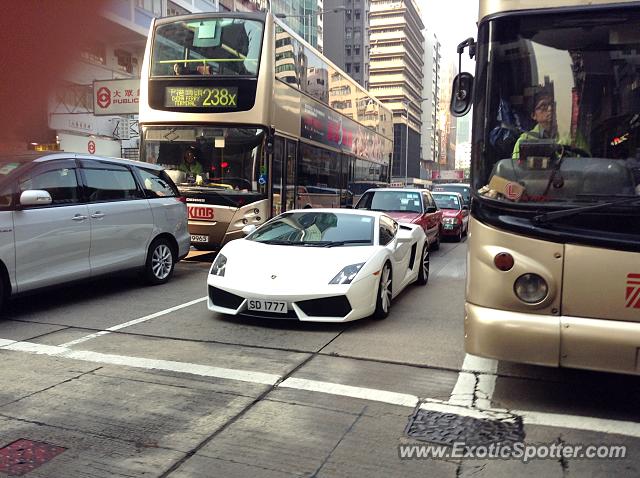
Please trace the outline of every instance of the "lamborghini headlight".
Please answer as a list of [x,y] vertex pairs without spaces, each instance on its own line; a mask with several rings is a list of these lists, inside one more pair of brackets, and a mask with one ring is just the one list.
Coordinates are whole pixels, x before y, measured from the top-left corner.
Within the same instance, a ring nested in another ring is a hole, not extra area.
[[331,284],[350,284],[356,276],[360,269],[363,267],[364,263],[357,264],[353,264],[345,267],[328,283]]
[[212,265],[210,270],[210,274],[222,277],[224,278],[227,261],[226,255],[218,254],[215,259]]

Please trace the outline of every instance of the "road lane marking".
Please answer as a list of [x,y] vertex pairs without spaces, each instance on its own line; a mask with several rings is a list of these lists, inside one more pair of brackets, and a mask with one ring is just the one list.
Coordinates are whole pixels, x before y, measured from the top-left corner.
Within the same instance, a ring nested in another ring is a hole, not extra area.
[[409,407],[415,407],[419,401],[419,397],[413,395],[376,389],[352,386],[313,380],[289,377],[278,385],[279,387],[310,391],[342,396],[362,399]]
[[496,383],[498,362],[493,359],[489,359],[476,356],[470,354],[466,354],[456,383],[451,394],[449,402],[456,405],[465,406],[469,407],[474,406],[481,409],[490,409],[492,397],[494,392]]
[[39,355],[45,355],[102,364],[119,365],[145,369],[177,372],[201,376],[220,378],[260,384],[274,385],[281,379],[281,375],[235,369],[224,368],[190,363],[128,356],[70,349],[66,347],[46,345],[28,342],[16,342],[0,347],[0,349],[18,351]]
[[118,330],[145,322],[149,320],[153,319],[190,306],[207,300],[207,296],[160,311],[152,314],[117,325],[96,333],[93,333],[75,340],[58,345],[62,347],[68,348],[105,335]]
[[[427,398],[421,400],[418,396],[396,392],[290,377],[278,383],[284,376],[274,374],[201,365],[185,362],[161,360],[77,350],[59,346],[53,346],[29,342],[0,339],[0,350],[6,350],[71,359],[101,364],[116,365],[153,370],[168,371],[268,385],[278,388],[285,388],[330,394],[414,408],[419,404],[422,409],[486,419],[520,416],[525,424],[582,430],[640,438],[640,423],[634,422],[564,414],[556,414],[525,410],[487,409],[477,407],[463,406],[456,403]],[[464,362],[478,367],[484,365],[472,359]],[[485,369],[492,367],[490,363],[484,363]],[[478,372],[478,368],[469,369]]]
[[586,431],[593,431],[610,434],[616,434],[640,438],[640,424],[626,421],[582,416],[537,412],[521,410],[512,410],[511,412],[522,417],[524,424],[574,429]]

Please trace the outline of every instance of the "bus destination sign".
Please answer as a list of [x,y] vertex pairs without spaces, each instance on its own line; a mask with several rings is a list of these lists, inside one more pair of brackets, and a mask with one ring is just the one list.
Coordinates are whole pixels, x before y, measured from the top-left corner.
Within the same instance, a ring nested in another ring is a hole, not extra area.
[[238,87],[165,87],[165,107],[192,108],[238,108]]

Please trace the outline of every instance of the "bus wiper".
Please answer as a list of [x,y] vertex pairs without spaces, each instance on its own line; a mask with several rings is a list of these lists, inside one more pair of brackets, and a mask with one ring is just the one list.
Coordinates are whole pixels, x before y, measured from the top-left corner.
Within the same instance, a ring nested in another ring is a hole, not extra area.
[[[557,219],[581,214],[584,212],[588,212],[601,209],[606,209],[614,206],[632,203],[640,201],[640,196],[627,196],[622,199],[597,204],[588,206],[583,206],[540,214],[533,217],[532,220],[535,224],[542,224]],[[580,195],[583,197],[589,195]]]
[[331,241],[325,244],[324,247],[331,247],[342,246],[348,244],[371,244],[371,240],[363,239],[359,239],[361,240],[353,240],[335,241]]

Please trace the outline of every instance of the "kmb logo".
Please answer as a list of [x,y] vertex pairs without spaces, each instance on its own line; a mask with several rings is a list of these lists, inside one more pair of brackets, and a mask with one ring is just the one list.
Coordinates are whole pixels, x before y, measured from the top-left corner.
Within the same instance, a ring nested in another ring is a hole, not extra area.
[[640,274],[629,273],[627,276],[626,299],[626,308],[636,308],[640,309]]
[[214,216],[214,211],[212,208],[204,207],[192,206],[188,206],[188,215],[189,219],[213,220]]

